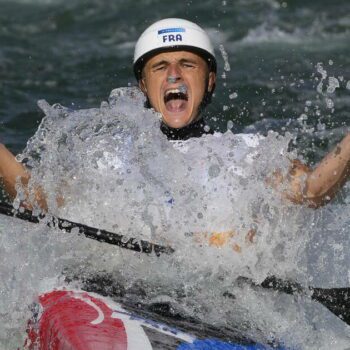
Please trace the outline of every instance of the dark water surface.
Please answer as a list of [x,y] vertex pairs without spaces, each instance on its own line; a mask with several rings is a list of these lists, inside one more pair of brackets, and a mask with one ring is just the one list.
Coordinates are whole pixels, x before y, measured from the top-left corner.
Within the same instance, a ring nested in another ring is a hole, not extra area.
[[[51,103],[58,102],[69,107],[82,108],[97,106],[106,99],[113,88],[135,84],[131,68],[134,44],[141,32],[151,23],[164,17],[182,17],[196,22],[209,31],[214,43],[219,63],[217,88],[214,100],[207,112],[207,117],[212,126],[220,130],[226,130],[228,120],[235,131],[259,131],[264,133],[271,129],[283,132],[288,129],[300,138],[300,149],[312,157],[331,142],[335,142],[350,124],[349,117],[350,89],[350,1],[284,1],[262,0],[216,1],[192,1],[174,2],[155,0],[127,1],[85,0],[24,0],[10,1],[0,0],[0,140],[15,152],[19,152],[36,129],[42,117],[36,106],[36,100],[44,98]],[[327,71],[327,77],[324,81],[322,93],[316,89],[321,77],[316,67],[317,63],[322,63],[323,69]],[[327,92],[330,76],[338,79],[339,87],[333,92]],[[330,98],[332,103],[334,108],[328,108],[326,98]],[[222,51],[227,52],[228,58],[224,63]],[[316,132],[308,129],[317,126]],[[316,141],[316,146],[312,146],[312,141]],[[331,130],[337,131],[333,136]]]

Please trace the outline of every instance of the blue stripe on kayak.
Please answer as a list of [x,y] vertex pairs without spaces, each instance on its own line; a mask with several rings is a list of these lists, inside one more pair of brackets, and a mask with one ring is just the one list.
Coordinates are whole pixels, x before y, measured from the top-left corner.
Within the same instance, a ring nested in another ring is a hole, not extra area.
[[[233,344],[211,339],[206,340],[197,340],[190,344],[186,343],[180,344],[177,348],[177,350],[267,350],[272,348],[266,347],[262,345],[245,345]],[[281,347],[275,350],[283,350]]]

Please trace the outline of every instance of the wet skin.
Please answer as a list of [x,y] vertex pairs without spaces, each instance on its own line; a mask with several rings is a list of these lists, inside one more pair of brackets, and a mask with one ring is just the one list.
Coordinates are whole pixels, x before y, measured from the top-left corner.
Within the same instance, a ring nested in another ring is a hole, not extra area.
[[164,123],[173,128],[181,128],[186,126],[196,120],[199,114],[199,108],[207,87],[208,91],[212,91],[216,78],[215,73],[209,71],[208,65],[204,59],[196,54],[185,51],[176,51],[172,52],[161,53],[151,58],[146,64],[142,73],[142,78],[139,83],[141,89],[148,97],[152,107],[158,112],[161,113]]

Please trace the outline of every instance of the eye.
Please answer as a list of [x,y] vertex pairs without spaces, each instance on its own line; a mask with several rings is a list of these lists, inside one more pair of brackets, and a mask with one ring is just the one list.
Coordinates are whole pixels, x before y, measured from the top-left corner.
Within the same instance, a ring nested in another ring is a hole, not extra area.
[[195,68],[195,65],[191,63],[185,62],[184,64],[183,62],[183,67],[186,68]]
[[161,65],[156,67],[152,70],[155,72],[164,70],[166,67],[165,65]]

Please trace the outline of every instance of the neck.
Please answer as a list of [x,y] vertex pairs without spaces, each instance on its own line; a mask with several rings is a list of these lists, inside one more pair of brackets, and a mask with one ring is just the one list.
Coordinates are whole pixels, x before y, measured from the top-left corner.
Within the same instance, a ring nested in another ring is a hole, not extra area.
[[202,118],[201,118],[182,128],[172,128],[167,125],[162,121],[160,128],[162,132],[166,135],[169,140],[186,140],[193,137],[200,137],[206,134],[213,134],[214,131],[210,129]]

